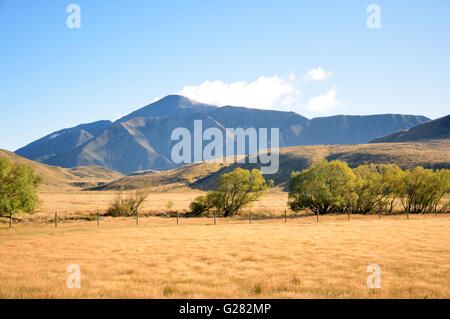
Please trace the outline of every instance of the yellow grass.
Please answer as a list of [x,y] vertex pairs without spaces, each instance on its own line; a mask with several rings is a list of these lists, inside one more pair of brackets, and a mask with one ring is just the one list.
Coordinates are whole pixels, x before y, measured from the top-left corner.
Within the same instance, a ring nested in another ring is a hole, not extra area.
[[[291,218],[286,225],[282,219],[257,220],[251,225],[245,220],[237,218],[227,220],[219,218],[217,226],[212,225],[212,219],[202,218],[181,219],[179,226],[173,218],[150,217],[142,218],[138,227],[133,218],[103,219],[98,229],[95,222],[81,221],[62,222],[56,230],[51,224],[15,224],[12,230],[0,223],[0,298],[425,298],[450,298],[450,216],[411,216],[408,220],[403,216],[383,216],[381,220],[374,216],[353,216],[350,222],[343,216],[326,216],[317,224],[314,217]],[[381,266],[381,289],[369,289],[366,285],[366,267],[372,263]],[[81,267],[81,289],[66,288],[67,268],[72,263]]]
[[[104,213],[113,200],[117,193],[113,191],[104,192],[85,192],[63,193],[40,193],[41,206],[36,216],[26,216],[25,218],[31,220],[47,219],[54,217],[54,213],[58,211],[59,217],[66,218],[80,216],[85,216],[99,212]],[[196,197],[206,193],[198,190],[186,189],[180,189],[176,191],[158,193],[154,192],[149,194],[143,205],[142,214],[155,213],[163,213],[167,211],[167,205],[170,200],[174,205],[170,210],[176,210],[181,212],[189,210],[189,205]],[[255,202],[252,209],[255,214],[266,215],[281,215],[285,208],[288,196],[286,192],[274,191],[263,196],[259,201]]]

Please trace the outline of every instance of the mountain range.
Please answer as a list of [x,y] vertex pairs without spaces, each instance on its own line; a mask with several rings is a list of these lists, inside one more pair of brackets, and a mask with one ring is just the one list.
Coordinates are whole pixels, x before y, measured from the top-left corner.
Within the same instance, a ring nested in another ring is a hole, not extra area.
[[231,106],[221,107],[200,103],[178,95],[170,95],[127,115],[116,121],[99,121],[61,130],[50,134],[22,148],[18,149],[15,153],[25,158],[46,164],[68,168],[79,166],[96,165],[126,174],[144,170],[165,170],[181,166],[171,161],[171,149],[178,141],[171,141],[171,133],[176,128],[186,128],[193,133],[194,120],[202,120],[203,130],[215,127],[225,134],[227,128],[279,128],[280,140],[280,147],[326,144],[358,144],[367,143],[377,138],[427,122],[428,118],[423,116],[391,114],[362,116],[342,115],[309,119],[296,113]]

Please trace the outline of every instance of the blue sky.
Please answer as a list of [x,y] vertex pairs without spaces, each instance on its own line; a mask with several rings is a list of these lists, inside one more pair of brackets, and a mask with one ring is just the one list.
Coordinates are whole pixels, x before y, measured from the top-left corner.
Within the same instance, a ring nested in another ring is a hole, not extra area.
[[[358,1],[354,0],[284,1],[228,1],[69,0],[0,0],[0,148],[14,150],[55,130],[101,119],[113,120],[168,94],[181,93],[206,103],[229,104],[294,111],[310,118],[338,114],[369,114],[392,113],[421,114],[434,119],[448,114],[450,97],[450,0],[418,1]],[[73,3],[81,7],[81,29],[68,29],[66,7]],[[381,7],[381,29],[369,29],[365,22],[370,14],[365,9],[373,3]]]

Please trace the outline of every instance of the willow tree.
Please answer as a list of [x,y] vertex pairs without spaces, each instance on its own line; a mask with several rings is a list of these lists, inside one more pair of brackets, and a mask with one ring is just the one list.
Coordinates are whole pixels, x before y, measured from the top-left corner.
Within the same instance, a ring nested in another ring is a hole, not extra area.
[[266,181],[260,170],[256,169],[251,170],[251,171],[239,168],[236,168],[234,171],[224,174],[218,178],[217,182],[218,186],[216,190],[208,192],[206,196],[199,196],[190,204],[191,211],[194,215],[198,215],[206,211],[214,208],[225,217],[232,216],[236,214],[241,208],[248,206],[259,198],[273,185],[273,181]]
[[435,172],[430,169],[426,169],[419,166],[411,170],[406,171],[401,184],[402,185],[401,200],[403,207],[407,213],[427,213],[436,212],[440,202],[450,189],[449,175],[448,170],[443,170]]
[[42,178],[34,174],[33,168],[23,165],[19,165],[12,163],[6,158],[0,158],[0,216],[4,217],[7,216],[14,215],[21,212],[28,213],[34,212],[39,202],[39,198],[37,194],[38,185],[42,182]]
[[288,204],[293,211],[298,211],[304,209],[309,209],[317,214],[325,214],[335,212],[350,212],[356,204],[357,196],[356,191],[357,181],[357,177],[347,163],[337,160],[329,162],[325,159],[300,172],[292,172],[289,184],[289,200]]

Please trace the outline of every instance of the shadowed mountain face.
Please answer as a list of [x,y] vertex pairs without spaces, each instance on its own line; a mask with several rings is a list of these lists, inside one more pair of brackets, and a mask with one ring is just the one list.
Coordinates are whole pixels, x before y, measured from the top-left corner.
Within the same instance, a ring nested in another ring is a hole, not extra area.
[[[327,144],[352,144],[367,143],[375,138],[425,122],[428,118],[421,116],[406,115],[340,116],[317,118],[310,120],[296,113],[228,106],[220,107],[195,102],[182,96],[171,95],[138,110],[114,122],[104,121],[83,125],[51,134],[15,152],[27,158],[51,165],[66,167],[73,167],[83,165],[97,165],[128,174],[136,171],[149,170],[165,170],[180,166],[172,161],[171,152],[173,146],[179,142],[170,140],[173,130],[177,128],[185,128],[193,135],[195,120],[201,120],[203,132],[209,128],[217,128],[227,140],[226,129],[246,128],[279,128],[280,147],[304,145]],[[191,154],[200,147],[192,141]],[[203,141],[203,148],[211,142]],[[245,153],[249,152],[247,147]]]
[[335,144],[357,144],[366,143],[372,140],[374,136],[382,136],[386,134],[385,132],[392,132],[399,128],[406,129],[424,122],[430,119],[423,116],[403,115],[385,114],[387,115],[352,116],[342,115],[327,117],[315,118],[310,121],[310,127],[304,133],[302,137],[306,143],[300,145]]
[[424,140],[433,139],[450,139],[450,115],[434,120],[426,122],[408,129],[390,134],[389,135],[377,138],[370,143],[384,143],[403,142]]

